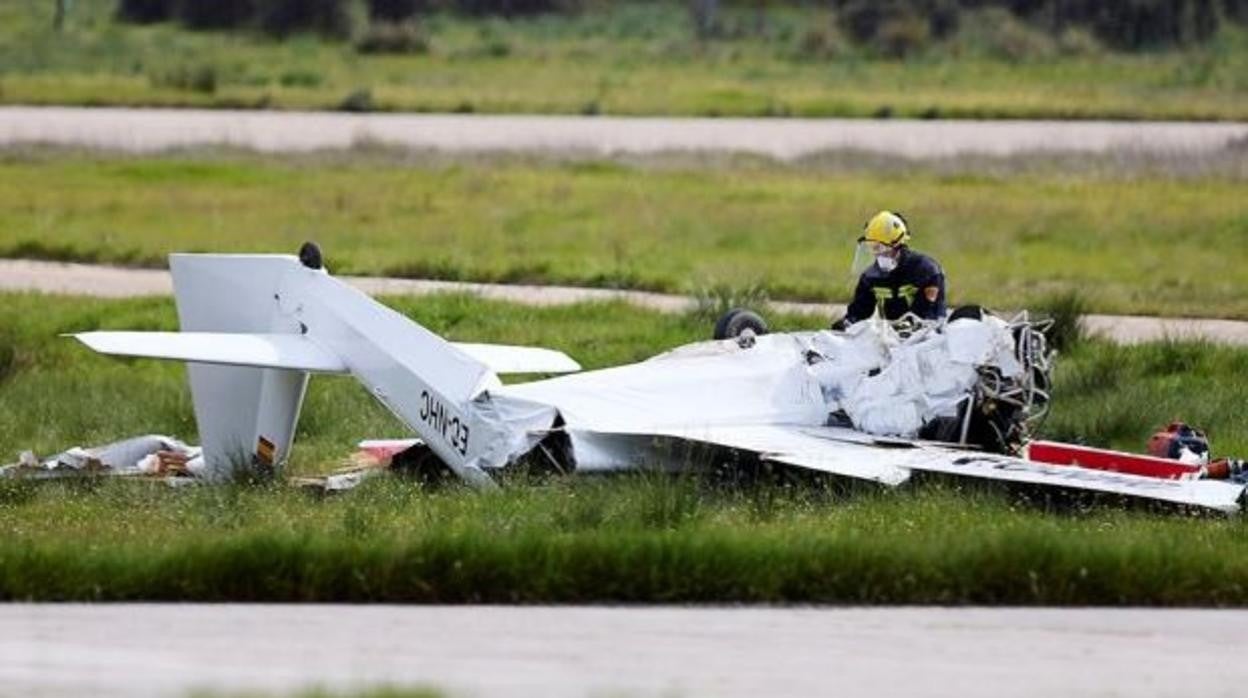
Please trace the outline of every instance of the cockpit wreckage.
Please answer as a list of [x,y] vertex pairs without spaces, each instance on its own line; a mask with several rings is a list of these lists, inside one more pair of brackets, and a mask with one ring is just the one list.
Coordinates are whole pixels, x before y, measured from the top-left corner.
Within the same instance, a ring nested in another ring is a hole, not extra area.
[[[637,363],[583,373],[576,362],[558,350],[449,342],[327,273],[318,248],[309,243],[298,256],[177,254],[170,258],[181,332],[87,332],[75,336],[98,353],[186,361],[203,452],[186,453],[173,464],[206,480],[228,479],[239,467],[278,468],[288,457],[310,373],[349,374],[420,437],[401,444],[437,457],[430,460],[471,484],[494,487],[498,474],[537,461],[561,472],[596,473],[655,467],[681,471],[690,461],[672,455],[694,448],[725,449],[768,465],[897,486],[919,473],[1115,495],[1230,512],[1240,511],[1246,485],[1231,468],[1029,440],[1031,429],[1049,410],[1051,355],[1040,328],[1023,314],[1009,321],[977,310],[957,311],[945,322],[896,326],[868,320],[842,330],[767,334],[760,318],[748,312],[731,312],[716,327],[717,340],[683,346]],[[505,386],[497,376],[509,373],[564,374]]]

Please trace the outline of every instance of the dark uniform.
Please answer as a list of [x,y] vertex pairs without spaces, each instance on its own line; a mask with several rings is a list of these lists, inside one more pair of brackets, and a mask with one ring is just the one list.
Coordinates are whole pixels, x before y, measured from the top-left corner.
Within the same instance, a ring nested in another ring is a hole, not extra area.
[[861,275],[852,301],[847,310],[843,324],[850,324],[869,318],[877,309],[886,320],[895,320],[910,312],[925,320],[943,319],[946,313],[945,284],[943,271],[937,262],[930,257],[903,247],[900,251],[897,268],[890,272],[883,271],[874,263]]

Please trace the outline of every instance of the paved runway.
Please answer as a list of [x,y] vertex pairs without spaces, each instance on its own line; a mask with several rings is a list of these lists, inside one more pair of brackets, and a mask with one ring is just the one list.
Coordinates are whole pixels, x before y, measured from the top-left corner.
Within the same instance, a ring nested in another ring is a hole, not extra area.
[[691,118],[373,114],[218,110],[43,107],[0,107],[0,144],[47,143],[144,152],[208,145],[227,145],[269,152],[289,152],[344,148],[363,143],[452,151],[570,151],[597,154],[643,154],[668,151],[737,151],[790,159],[823,151],[853,149],[918,158],[928,158],[966,154],[1006,155],[1019,152],[1136,150],[1159,153],[1212,151],[1248,138],[1248,123],[1037,121]]
[[854,608],[850,609],[308,606],[304,605],[0,605],[0,696],[179,696],[196,689],[219,692],[262,691],[280,696],[315,685],[342,691],[380,685],[435,687],[453,696],[529,696],[547,698],[601,696],[956,696],[960,698],[1012,696],[1244,696],[1248,680],[1243,650],[1248,639],[1248,612],[1189,610]]

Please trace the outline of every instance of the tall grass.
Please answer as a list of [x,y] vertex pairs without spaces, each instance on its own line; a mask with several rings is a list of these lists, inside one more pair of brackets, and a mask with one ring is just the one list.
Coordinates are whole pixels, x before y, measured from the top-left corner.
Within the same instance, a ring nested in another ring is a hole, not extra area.
[[374,482],[344,498],[324,501],[277,489],[165,491],[113,482],[90,488],[52,484],[0,508],[6,536],[0,544],[0,598],[31,600],[138,600],[415,602],[419,603],[784,602],[816,603],[1241,605],[1248,601],[1248,546],[1239,520],[1159,518],[1130,512],[1048,513],[985,494],[934,490],[830,500],[803,491],[711,490],[687,480],[629,479],[605,481],[574,480],[489,494],[456,490],[431,493],[407,482]]
[[1088,303],[1087,298],[1078,290],[1072,290],[1043,300],[1034,308],[1037,320],[1049,320],[1051,323],[1045,333],[1049,346],[1059,352],[1065,352],[1085,340],[1088,334],[1081,318],[1087,313]]
[[1248,425],[1242,405],[1248,390],[1248,356],[1245,351],[1174,339],[1127,348],[1099,342],[1087,342],[1074,347],[1059,359],[1054,398],[1055,411],[1046,425],[1046,437],[1143,452],[1148,435],[1171,421],[1184,421],[1194,425],[1207,425],[1215,455],[1248,456]]

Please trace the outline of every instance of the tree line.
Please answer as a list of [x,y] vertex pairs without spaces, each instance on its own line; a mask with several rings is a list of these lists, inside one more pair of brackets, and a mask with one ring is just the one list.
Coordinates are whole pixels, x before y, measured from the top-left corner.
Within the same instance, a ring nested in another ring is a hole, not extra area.
[[[1070,29],[1086,30],[1110,48],[1133,50],[1193,45],[1211,38],[1225,20],[1248,24],[1248,0],[686,0],[694,30],[702,38],[715,38],[723,14],[745,8],[764,15],[770,9],[792,6],[833,10],[840,26],[853,41],[874,42],[901,24],[920,25],[933,37],[943,38],[956,32],[966,11],[993,8],[1002,9],[1033,26],[1057,34]],[[253,29],[279,37],[301,32],[313,32],[332,37],[350,36],[356,9],[362,6],[371,23],[413,22],[430,13],[456,13],[478,16],[520,17],[548,13],[577,13],[607,6],[607,0],[119,0],[118,16],[125,21],[141,23],[175,21],[191,29]]]

